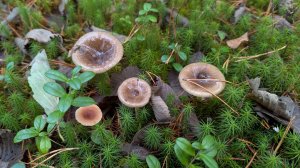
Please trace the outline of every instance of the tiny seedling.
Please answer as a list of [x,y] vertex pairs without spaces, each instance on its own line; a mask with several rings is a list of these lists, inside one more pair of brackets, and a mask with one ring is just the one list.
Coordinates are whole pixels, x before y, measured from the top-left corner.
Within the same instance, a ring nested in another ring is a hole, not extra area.
[[216,142],[213,136],[209,135],[208,135],[206,136],[205,136],[201,143],[196,141],[192,143],[188,140],[184,138],[180,137],[176,139],[176,143],[174,146],[174,148],[176,156],[181,163],[183,165],[188,168],[192,168],[199,167],[194,164],[194,162],[198,160],[202,160],[208,168],[218,168],[218,165],[214,158],[217,155]]
[[144,2],[143,9],[139,11],[139,15],[136,19],[135,21],[142,24],[152,23],[150,22],[156,23],[157,21],[157,20],[156,16],[149,14],[149,12],[153,12],[156,13],[159,11],[151,6],[153,5],[149,3],[145,3]]
[[181,61],[185,61],[187,60],[187,56],[184,52],[180,50],[181,46],[176,43],[177,44],[173,43],[169,45],[168,48],[172,50],[170,54],[171,55],[162,55],[161,60],[162,62],[166,64],[171,63],[172,63],[173,68],[178,72],[180,72],[181,71],[183,67],[181,63],[180,64],[178,60],[177,62],[177,59],[173,57],[175,53],[175,56],[178,56]]
[[[62,82],[68,84],[69,89],[67,93],[64,88],[59,84],[55,82],[49,82],[45,84],[43,88],[45,92],[49,94],[60,98],[58,105],[58,109],[49,114],[48,116],[44,115],[37,116],[34,121],[34,126],[28,129],[24,129],[18,132],[15,137],[14,140],[15,143],[21,142],[23,140],[35,137],[36,143],[38,150],[42,153],[47,153],[51,147],[51,141],[49,137],[56,124],[59,124],[59,122],[63,117],[65,113],[72,105],[76,107],[81,107],[91,105],[96,103],[92,98],[80,96],[76,97],[76,92],[80,89],[82,85],[92,79],[96,75],[92,72],[88,71],[81,73],[79,73],[82,68],[79,65],[72,70],[72,75],[70,79],[64,74],[57,70],[52,70],[52,69],[45,73],[45,76],[51,79]],[[47,132],[42,131],[48,122]]]

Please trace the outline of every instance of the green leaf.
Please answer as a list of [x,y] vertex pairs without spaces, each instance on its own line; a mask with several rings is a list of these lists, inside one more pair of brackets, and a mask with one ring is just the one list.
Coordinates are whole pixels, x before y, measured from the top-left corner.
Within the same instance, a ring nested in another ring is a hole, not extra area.
[[167,63],[166,62],[168,59],[168,55],[162,55],[161,60],[163,63]]
[[49,82],[45,84],[43,88],[45,92],[53,96],[60,97],[64,96],[66,93],[63,87],[60,85],[56,83],[52,82]]
[[168,47],[170,49],[174,50],[176,46],[175,43],[171,43]]
[[92,79],[95,75],[95,73],[90,71],[87,71],[79,75],[79,80],[80,78],[81,83],[84,83]]
[[76,77],[74,78],[73,78],[67,82],[72,89],[79,90],[81,86],[82,83],[80,79]]
[[48,152],[51,147],[51,141],[49,137],[48,136],[44,136],[42,137],[37,137],[36,139],[36,143],[37,147],[42,154],[43,152],[43,154]]
[[200,143],[196,141],[192,143],[192,145],[195,149],[199,150],[203,150],[204,149],[201,143]]
[[149,11],[151,9],[152,5],[151,3],[144,3],[143,8],[145,11]]
[[202,145],[205,150],[204,153],[209,156],[211,157],[215,157],[217,153],[217,150],[215,146],[215,142],[216,142],[213,136],[209,135],[206,135],[202,141]]
[[201,152],[198,156],[198,159],[204,160],[203,161],[207,167],[208,166],[210,168],[218,168],[218,164],[217,163],[213,158],[202,153]]
[[200,166],[196,166],[196,165],[191,164],[187,167],[190,168],[202,168]]
[[50,68],[45,50],[42,50],[42,52],[38,53],[35,57],[32,62],[32,66],[30,70],[30,74],[28,78],[28,82],[30,86],[33,93],[33,97],[44,109],[46,113],[46,114],[50,114],[52,112],[56,110],[59,100],[59,98],[51,95],[45,92],[43,88],[46,83],[51,82],[55,82],[55,81],[46,77],[45,74]]
[[174,147],[174,149],[176,156],[181,163],[182,164],[185,166],[187,166],[189,164],[191,157],[186,154],[186,153],[181,150],[177,144],[175,144]]
[[[56,123],[48,123],[47,130],[48,133],[50,133],[56,125]],[[49,117],[49,116],[48,115],[48,117]]]
[[58,110],[48,115],[47,120],[48,123],[54,124],[60,120],[61,119],[62,119],[65,113],[62,112]]
[[160,162],[159,161],[156,157],[152,155],[148,155],[146,158],[146,161],[149,168],[161,168]]
[[183,68],[181,64],[177,63],[173,63],[172,65],[177,72],[180,72]]
[[88,97],[78,97],[74,99],[72,103],[73,106],[78,107],[82,107],[91,105],[96,103],[92,98]]
[[219,31],[217,32],[219,37],[221,41],[223,41],[227,35],[226,33],[222,31]]
[[144,36],[139,34],[139,36],[138,34],[136,38],[138,39],[136,40],[143,41],[145,40],[145,37]]
[[178,54],[181,59],[181,60],[186,61],[187,59],[187,55],[183,52],[180,51]]
[[176,144],[180,149],[186,153],[191,156],[195,156],[195,151],[191,144],[187,139],[180,137],[176,139]]
[[14,143],[17,143],[22,141],[23,140],[38,136],[39,132],[33,127],[30,127],[32,128],[20,130],[16,135],[14,138]]
[[148,20],[149,20],[154,23],[158,22],[157,21],[157,18],[156,17],[152,15],[149,15],[147,16]]
[[145,10],[140,10],[139,13],[139,15],[143,15],[147,13],[147,11]]
[[82,68],[81,66],[76,66],[71,72],[72,76],[74,76],[78,74]]
[[150,11],[154,12],[158,12],[158,10],[154,8],[151,8]]
[[45,73],[45,76],[51,79],[63,82],[67,82],[68,79],[66,75],[61,72],[57,70],[52,70],[52,69],[48,71]]
[[38,136],[42,137],[43,136],[47,136],[48,135],[47,132],[40,132]]
[[25,163],[21,162],[17,162],[19,163],[15,163],[12,167],[11,165],[11,168],[26,168]]
[[62,112],[66,112],[70,107],[72,103],[73,99],[74,98],[70,95],[68,94],[64,94],[66,95],[62,96],[59,102],[58,106],[60,111]]
[[34,121],[34,125],[35,129],[39,132],[43,130],[46,124],[46,118],[42,115],[38,115],[40,116],[35,117]]
[[14,62],[9,62],[6,66],[6,70],[9,71],[13,70],[14,66]]

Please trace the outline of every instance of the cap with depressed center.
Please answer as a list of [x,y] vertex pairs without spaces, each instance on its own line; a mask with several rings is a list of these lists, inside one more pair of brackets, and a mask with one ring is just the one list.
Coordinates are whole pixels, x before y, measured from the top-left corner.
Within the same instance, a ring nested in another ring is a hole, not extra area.
[[76,110],[75,115],[76,120],[80,123],[85,126],[92,126],[98,123],[102,118],[102,112],[100,108],[96,105],[91,105],[89,106],[81,107]]
[[[212,93],[216,95],[223,91],[225,87],[225,78],[218,68],[210,64],[200,62],[198,63],[193,63],[186,66],[182,69],[179,75],[179,81],[182,88],[187,92],[192,95],[205,98],[213,96]],[[202,87],[198,86],[195,84],[186,80],[193,79],[193,83],[194,82],[202,86]],[[201,88],[204,87],[205,89]],[[208,91],[212,92],[210,93]]]
[[142,107],[146,105],[148,103],[151,96],[151,88],[147,82],[141,79],[134,77],[133,78],[129,78],[122,82],[122,83],[119,87],[117,93],[119,100],[125,105],[129,107],[134,107],[132,108],[138,107]]
[[110,69],[114,66],[122,59],[123,53],[123,47],[120,41],[108,32],[91,32],[81,36],[70,51],[69,55],[71,55],[74,63],[75,64],[82,67],[83,70],[87,71],[91,71],[95,73],[101,73],[105,72]]

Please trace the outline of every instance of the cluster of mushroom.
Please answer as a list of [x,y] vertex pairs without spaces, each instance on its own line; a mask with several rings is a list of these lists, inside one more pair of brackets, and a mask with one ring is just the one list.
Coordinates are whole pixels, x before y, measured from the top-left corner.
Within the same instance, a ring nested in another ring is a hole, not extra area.
[[[84,35],[78,40],[70,51],[69,55],[71,55],[74,63],[80,66],[87,71],[92,71],[95,73],[103,73],[115,66],[123,57],[123,47],[120,41],[108,32],[91,32]],[[225,78],[218,68],[210,64],[200,62],[190,64],[184,67],[181,71],[178,78],[181,86],[184,90],[190,94],[198,97],[207,98],[219,94],[225,87]],[[136,108],[145,106],[149,101],[151,97],[151,88],[147,82],[141,79],[134,77],[124,80],[119,87],[117,93],[119,100],[125,105],[129,107]],[[96,105],[92,105],[90,106],[82,107],[76,110],[75,118],[81,125],[90,126],[97,124],[102,118],[102,113],[100,108]]]

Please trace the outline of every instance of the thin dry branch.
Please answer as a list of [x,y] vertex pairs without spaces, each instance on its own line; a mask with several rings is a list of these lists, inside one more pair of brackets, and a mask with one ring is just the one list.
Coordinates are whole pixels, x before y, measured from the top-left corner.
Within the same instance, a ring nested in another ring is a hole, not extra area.
[[295,116],[293,116],[290,120],[290,122],[288,124],[282,137],[274,151],[274,155],[276,155],[279,149],[283,142],[283,141],[291,127],[295,118]]

